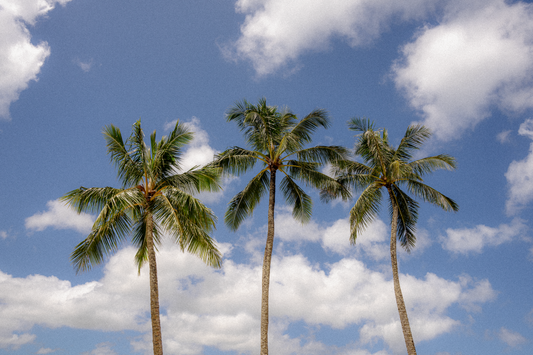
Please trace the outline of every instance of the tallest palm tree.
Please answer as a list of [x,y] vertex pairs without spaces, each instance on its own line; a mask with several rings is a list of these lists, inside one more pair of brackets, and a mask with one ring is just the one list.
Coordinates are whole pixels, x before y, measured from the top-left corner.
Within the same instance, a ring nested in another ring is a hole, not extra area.
[[403,247],[409,251],[416,243],[415,233],[419,204],[402,189],[406,187],[408,192],[424,201],[429,202],[447,211],[458,211],[458,205],[451,199],[424,183],[422,177],[438,169],[455,169],[455,159],[448,155],[437,155],[411,161],[413,154],[431,135],[430,131],[422,125],[409,126],[399,145],[395,148],[389,144],[387,130],[375,130],[373,123],[365,119],[355,118],[349,122],[349,128],[354,131],[361,132],[355,145],[355,154],[363,159],[363,163],[352,161],[343,161],[335,165],[334,172],[340,185],[333,184],[322,191],[321,195],[326,201],[346,192],[338,186],[350,187],[361,193],[350,212],[351,235],[350,240],[354,245],[359,234],[377,217],[384,190],[388,197],[391,216],[391,229],[390,250],[395,296],[406,347],[409,355],[416,355],[416,350],[399,281],[396,244],[397,238]]
[[106,255],[115,252],[128,235],[132,233],[132,242],[138,249],[135,257],[139,272],[144,263],[148,262],[150,277],[150,293],[152,336],[154,355],[163,355],[163,350],[159,310],[159,297],[155,251],[161,240],[162,233],[167,231],[182,249],[197,255],[209,265],[216,267],[221,266],[221,255],[208,233],[214,228],[215,217],[211,210],[204,206],[193,194],[202,191],[218,190],[218,171],[212,168],[193,169],[178,174],[182,147],[192,140],[193,135],[179,120],[170,135],[157,142],[155,131],[150,137],[150,146],[145,144],[140,120],[134,124],[131,136],[124,142],[120,130],[112,125],[105,128],[104,134],[111,159],[118,168],[118,176],[123,184],[123,188],[99,187],[87,188],[81,187],[66,194],[62,199],[79,212],[97,212],[98,216],[88,237],[76,246],[71,258],[77,272],[90,269],[92,265],[101,263]]
[[266,100],[262,98],[256,106],[245,101],[238,103],[227,112],[227,120],[236,122],[252,149],[234,147],[223,152],[217,156],[214,164],[226,173],[239,175],[252,169],[256,163],[262,164],[259,173],[252,178],[245,188],[230,201],[225,217],[225,223],[231,229],[236,230],[247,216],[251,215],[261,198],[268,192],[269,196],[267,237],[262,270],[261,337],[261,355],[268,355],[269,295],[270,271],[274,237],[274,215],[277,175],[282,174],[280,186],[286,201],[293,209],[293,217],[303,223],[310,219],[312,208],[312,200],[297,183],[296,179],[319,189],[335,181],[318,170],[322,164],[345,158],[346,151],[343,147],[333,146],[320,146],[305,148],[305,145],[311,142],[311,134],[319,127],[328,128],[329,118],[324,110],[315,110],[299,121],[294,114],[287,110],[280,111],[275,107],[266,105]]

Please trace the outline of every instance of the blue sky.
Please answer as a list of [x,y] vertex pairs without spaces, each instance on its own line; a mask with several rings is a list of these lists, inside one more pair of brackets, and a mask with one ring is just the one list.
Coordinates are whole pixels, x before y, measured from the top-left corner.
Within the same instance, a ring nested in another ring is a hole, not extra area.
[[[128,243],[102,265],[77,276],[68,258],[76,244],[86,237],[95,216],[75,214],[57,201],[63,194],[80,186],[117,186],[116,172],[107,157],[102,127],[114,123],[127,137],[134,122],[140,118],[145,132],[157,131],[160,138],[178,118],[197,134],[184,156],[185,167],[208,163],[217,152],[245,142],[235,124],[225,122],[224,112],[242,98],[254,102],[265,96],[269,105],[288,106],[300,117],[319,107],[329,111],[333,127],[315,132],[314,143],[353,147],[354,137],[345,124],[351,117],[364,116],[387,128],[393,143],[397,143],[411,122],[425,123],[435,133],[420,155],[446,153],[456,157],[459,166],[455,172],[439,171],[425,181],[460,203],[459,213],[448,213],[422,203],[415,249],[409,254],[399,251],[401,282],[419,354],[532,354],[533,346],[532,262],[533,140],[533,6],[530,2],[494,0],[314,0],[125,1],[81,0],[0,0],[0,194],[0,352],[15,354],[147,354],[151,352],[147,271],[138,275]],[[348,212],[354,202],[321,204],[316,191],[308,190],[314,200],[313,219],[303,226],[293,221],[280,196],[276,216],[276,238],[272,271],[270,345],[272,354],[392,355],[406,353],[393,294],[388,248],[389,218],[385,204],[380,217],[352,247],[348,241]],[[247,176],[224,181],[224,192],[200,197],[220,217],[214,235],[224,253],[224,267],[214,271],[167,241],[158,254],[163,337],[166,354],[255,354],[259,348],[260,273],[266,230],[265,201],[237,232],[230,232],[222,222],[226,204],[246,183]]]

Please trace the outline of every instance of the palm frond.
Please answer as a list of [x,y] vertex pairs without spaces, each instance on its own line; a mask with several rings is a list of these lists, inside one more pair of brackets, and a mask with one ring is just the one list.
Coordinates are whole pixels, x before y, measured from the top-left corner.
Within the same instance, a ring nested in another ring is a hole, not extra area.
[[265,156],[258,152],[245,149],[238,147],[233,147],[215,156],[215,159],[211,165],[216,168],[220,168],[223,175],[240,175],[248,171],[253,168],[258,160],[266,160]]
[[391,216],[392,214],[393,203],[398,207],[397,237],[403,247],[409,252],[415,245],[416,239],[415,233],[416,231],[416,225],[418,218],[418,212],[419,204],[405,193],[396,185],[391,186],[392,195],[388,197],[391,199],[390,210]]
[[456,167],[456,162],[455,158],[444,154],[434,156],[430,157],[427,157],[410,162],[409,165],[415,173],[421,176],[426,175],[440,169],[450,170],[454,170]]
[[261,198],[269,189],[270,180],[269,178],[270,174],[268,169],[263,169],[253,178],[250,181],[247,185],[244,190],[243,190],[233,197],[228,206],[225,216],[225,222],[228,227],[233,230],[237,230],[238,228],[245,218],[252,214],[255,207],[259,202]]
[[204,205],[196,198],[177,189],[167,189],[165,194],[157,197],[154,206],[154,212],[160,225],[170,232],[183,251],[187,251],[198,256],[210,266],[220,267],[222,262],[221,255],[216,246],[214,240],[207,234],[215,228],[216,217],[212,211]]
[[412,152],[419,149],[424,142],[431,137],[431,133],[429,129],[422,125],[416,124],[418,125],[410,125],[407,129],[405,134],[400,143],[398,147],[395,151],[395,159],[401,160],[407,162],[412,158]]
[[312,201],[309,195],[306,194],[294,181],[289,175],[285,175],[282,180],[280,186],[282,192],[288,205],[292,207],[292,214],[294,218],[302,223],[309,222],[312,212]]
[[373,184],[364,189],[358,198],[350,212],[350,223],[351,231],[350,240],[352,244],[355,244],[357,237],[376,219],[382,199],[382,193],[380,187]]
[[321,164],[334,163],[338,161],[346,160],[348,156],[348,152],[346,148],[339,146],[316,146],[300,150],[294,153],[299,161],[303,161],[316,162]]
[[107,150],[111,157],[111,160],[117,168],[118,177],[124,187],[135,185],[143,178],[143,167],[137,162],[132,159],[128,150],[124,142],[119,128],[111,125],[105,127],[103,132],[107,145]]
[[447,211],[452,211],[457,212],[459,208],[458,204],[453,200],[433,188],[418,181],[410,180],[407,183],[409,192],[425,201],[435,205]]

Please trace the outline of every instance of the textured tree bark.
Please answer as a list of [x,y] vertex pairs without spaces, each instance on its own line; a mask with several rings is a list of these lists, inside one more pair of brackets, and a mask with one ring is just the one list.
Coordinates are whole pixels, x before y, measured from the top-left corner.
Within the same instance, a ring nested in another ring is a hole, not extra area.
[[416,355],[416,351],[414,341],[412,335],[407,313],[402,293],[400,286],[398,270],[397,257],[396,244],[397,234],[398,208],[394,201],[393,196],[391,191],[389,191],[390,196],[393,207],[393,212],[391,224],[391,234],[390,249],[392,269],[393,273],[394,289],[396,301],[407,351],[408,355]]
[[274,218],[275,196],[276,185],[275,184],[276,171],[271,169],[270,176],[269,203],[268,212],[268,223],[267,240],[265,248],[264,258],[262,272],[262,291],[261,314],[261,348],[260,355],[268,355],[268,336],[269,314],[269,293],[270,271],[274,237]]
[[153,351],[154,355],[162,355],[163,353],[162,339],[160,321],[159,301],[158,290],[157,268],[154,244],[153,239],[153,218],[150,212],[148,213],[146,223],[146,236],[145,234],[148,252],[148,258],[150,278],[150,295],[151,313],[152,331]]

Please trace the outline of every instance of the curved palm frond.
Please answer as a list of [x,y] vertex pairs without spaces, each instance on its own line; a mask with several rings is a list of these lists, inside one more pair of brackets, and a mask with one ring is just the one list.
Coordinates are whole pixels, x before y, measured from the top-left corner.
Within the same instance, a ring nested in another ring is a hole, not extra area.
[[130,156],[137,166],[142,167],[143,177],[146,178],[152,178],[151,169],[150,170],[151,157],[150,152],[148,147],[144,141],[144,133],[141,127],[141,121],[140,119],[132,126],[132,133],[128,139],[127,142],[130,148]]
[[364,189],[352,208],[350,212],[350,223],[351,231],[350,240],[352,244],[355,244],[358,236],[363,231],[376,219],[381,202],[382,196],[381,187],[371,184]]
[[425,201],[433,204],[441,208],[446,211],[452,211],[457,212],[459,208],[458,204],[453,200],[433,188],[418,181],[408,180],[407,183],[409,192]]
[[431,137],[431,131],[426,127],[422,125],[416,124],[418,125],[411,125],[407,128],[406,132],[399,145],[395,150],[395,155],[394,160],[398,159],[407,162],[412,158],[412,151],[418,150],[425,141]]
[[[315,162],[322,164],[331,163],[333,164],[338,161],[346,160],[348,156],[348,152],[346,148],[339,146],[315,146],[294,152],[298,160],[302,161],[306,161]],[[285,159],[292,154],[291,154],[283,158]]]
[[113,125],[105,126],[103,133],[107,144],[107,150],[111,157],[111,160],[117,168],[118,177],[124,187],[135,185],[143,179],[143,167],[137,162],[132,159],[122,137],[120,129]]
[[454,170],[456,167],[456,159],[448,155],[443,154],[430,157],[427,157],[410,162],[409,165],[415,173],[421,176],[428,174],[440,169],[450,170]]
[[309,222],[312,212],[312,201],[309,195],[306,194],[290,176],[286,174],[283,178],[281,182],[280,187],[288,205],[292,207],[292,214],[294,218],[302,223]]
[[178,119],[174,128],[171,132],[168,137],[163,137],[157,144],[155,141],[155,131],[152,143],[152,161],[151,170],[153,171],[153,175],[162,178],[174,175],[177,171],[181,170],[180,162],[182,153],[181,148],[192,141],[194,134],[183,123],[182,125]]
[[313,111],[294,125],[291,127],[285,127],[289,130],[284,134],[279,143],[278,156],[285,152],[294,152],[303,149],[304,145],[311,142],[311,135],[317,128],[321,126],[325,128],[329,128],[330,121],[327,112],[321,108]]
[[[137,251],[135,257],[135,261],[137,265],[139,275],[143,265],[148,261],[148,247],[146,239],[146,214],[143,214],[143,210],[137,210],[141,218],[134,219],[136,222],[133,227],[132,236],[132,242],[133,246],[137,247]],[[154,248],[157,252],[157,246],[161,244],[161,233],[160,228],[158,224],[153,224],[152,236],[154,243]]]
[[415,245],[416,239],[415,233],[416,231],[416,225],[418,218],[418,212],[419,204],[394,184],[391,187],[392,192],[391,199],[391,203],[389,206],[391,216],[392,214],[392,204],[396,204],[398,207],[397,237],[403,247],[409,252]]
[[268,169],[264,169],[253,178],[250,181],[247,185],[244,190],[243,190],[233,197],[228,206],[225,216],[225,222],[228,227],[233,230],[237,230],[240,225],[247,216],[251,215],[255,207],[259,202],[261,198],[269,189],[269,178],[270,174]]
[[109,255],[116,251],[121,243],[126,240],[126,236],[130,231],[132,222],[129,213],[134,206],[132,206],[129,199],[122,199],[120,193],[110,199],[109,203],[105,205],[94,223],[92,231],[86,239],[77,245],[71,256],[71,261],[73,262],[76,272],[85,271],[89,270],[92,265],[100,264],[103,260],[105,255]]
[[173,236],[182,249],[198,256],[210,266],[220,267],[222,260],[221,254],[216,247],[213,239],[207,234],[215,228],[214,221],[217,219],[213,212],[194,197],[179,190],[180,189],[170,188],[165,191],[166,192],[155,200],[154,211],[158,217],[158,221],[161,226],[170,231]]
[[248,171],[253,168],[258,160],[266,162],[266,157],[262,153],[245,149],[238,147],[233,147],[215,156],[215,159],[211,166],[221,169],[222,174],[227,175],[240,175]]

